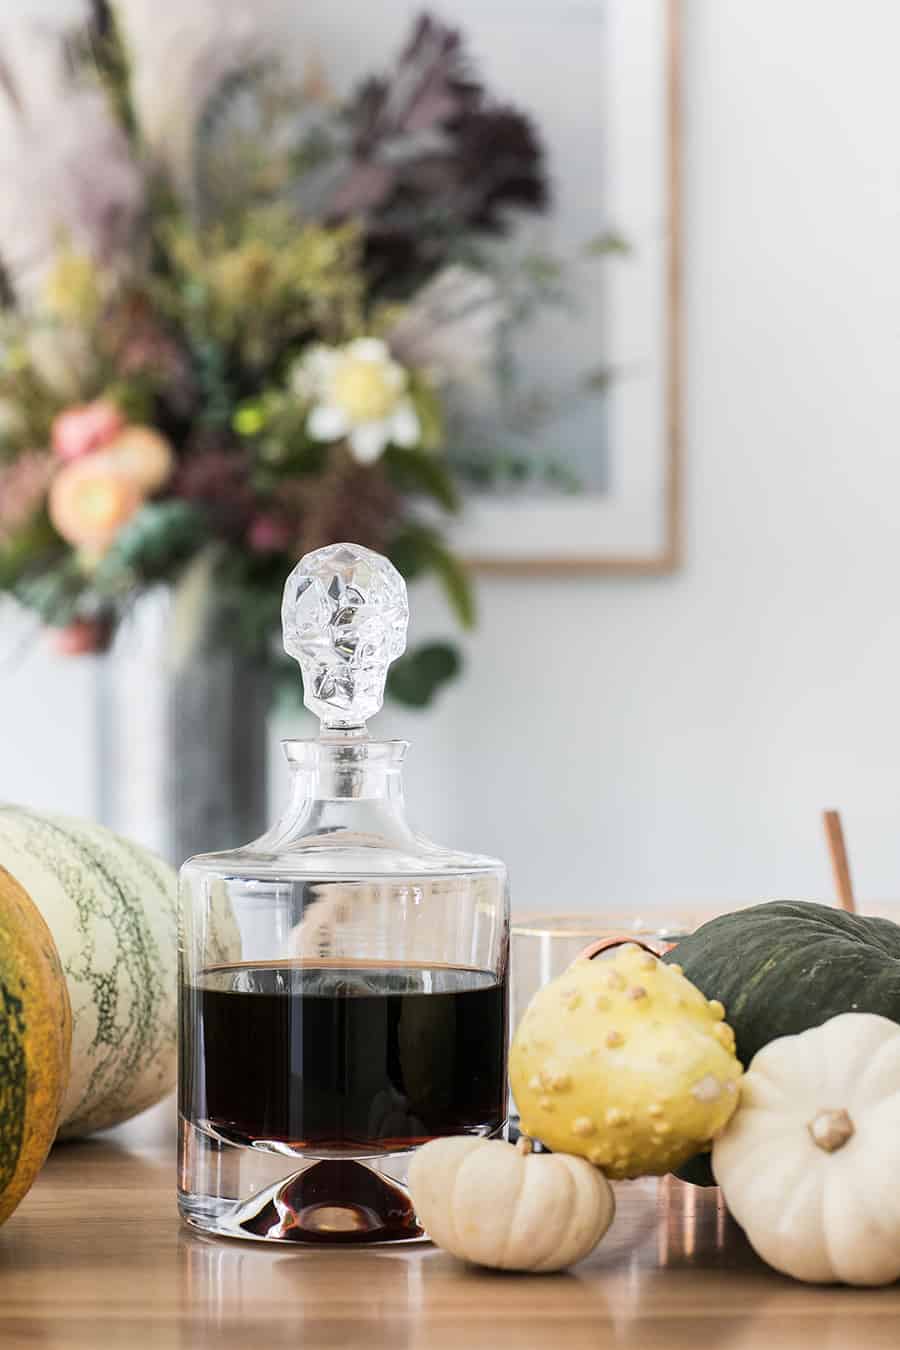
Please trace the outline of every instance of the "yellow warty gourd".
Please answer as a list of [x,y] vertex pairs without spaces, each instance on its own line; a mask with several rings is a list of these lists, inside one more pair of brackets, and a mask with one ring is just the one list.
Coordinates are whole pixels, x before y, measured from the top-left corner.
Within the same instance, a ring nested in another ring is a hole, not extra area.
[[721,1003],[710,1001],[684,977],[678,965],[666,965],[631,943],[593,960],[582,958],[535,995],[516,1033],[511,1052],[510,1075],[523,1131],[556,1151],[581,1155],[615,1179],[666,1173],[706,1147],[725,1126],[737,1105],[741,1066],[734,1053],[734,1036]]

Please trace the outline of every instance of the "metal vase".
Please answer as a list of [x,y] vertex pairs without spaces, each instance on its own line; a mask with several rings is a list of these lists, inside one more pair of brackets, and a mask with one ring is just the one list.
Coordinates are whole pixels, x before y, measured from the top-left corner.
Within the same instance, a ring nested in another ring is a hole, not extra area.
[[268,672],[228,641],[228,623],[206,610],[187,635],[172,594],[162,588],[142,598],[122,626],[111,650],[99,665],[97,719],[99,815],[103,822],[119,833],[155,851],[177,866],[195,854],[235,847],[259,836],[267,819],[267,720],[272,696]]

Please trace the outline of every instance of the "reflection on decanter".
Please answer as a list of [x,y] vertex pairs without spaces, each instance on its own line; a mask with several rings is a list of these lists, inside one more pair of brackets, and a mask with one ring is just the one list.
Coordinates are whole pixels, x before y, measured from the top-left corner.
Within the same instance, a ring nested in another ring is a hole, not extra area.
[[439,949],[458,965],[466,965],[472,931],[484,923],[496,900],[496,888],[492,878],[452,877],[421,877],[412,882],[397,878],[321,882],[304,887],[302,914],[287,931],[285,956],[340,961],[364,951],[374,956],[400,956],[411,964],[429,959],[430,954]]

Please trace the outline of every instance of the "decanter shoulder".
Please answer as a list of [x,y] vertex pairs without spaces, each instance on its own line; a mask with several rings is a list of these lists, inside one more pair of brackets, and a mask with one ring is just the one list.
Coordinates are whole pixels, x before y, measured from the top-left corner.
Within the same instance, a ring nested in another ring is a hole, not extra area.
[[305,837],[280,850],[270,851],[250,845],[245,848],[194,856],[183,865],[182,873],[219,878],[306,880],[331,876],[350,879],[409,876],[493,876],[505,882],[506,872],[504,864],[495,858],[444,848],[421,836],[410,836],[408,848],[385,848],[382,840],[347,833],[341,839]]

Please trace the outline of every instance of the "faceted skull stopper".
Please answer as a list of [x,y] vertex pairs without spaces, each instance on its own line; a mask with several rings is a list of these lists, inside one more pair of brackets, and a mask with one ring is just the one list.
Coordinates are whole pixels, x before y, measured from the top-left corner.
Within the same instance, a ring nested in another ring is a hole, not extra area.
[[407,589],[403,577],[386,558],[357,544],[336,544],[307,553],[288,576],[284,591],[282,617],[285,651],[299,662],[303,675],[305,705],[321,719],[322,730],[360,730],[382,705],[388,665],[405,650],[408,619]]

